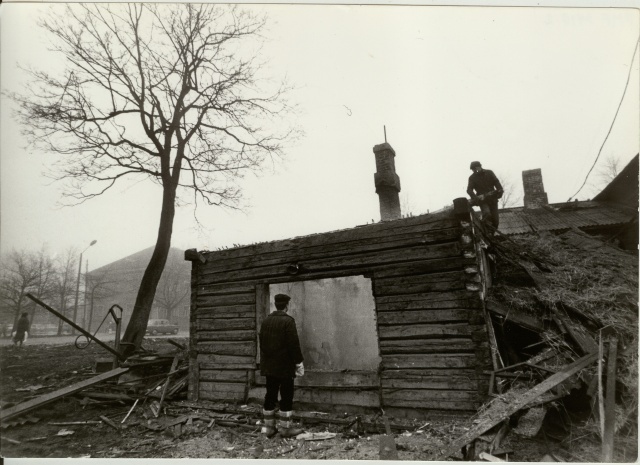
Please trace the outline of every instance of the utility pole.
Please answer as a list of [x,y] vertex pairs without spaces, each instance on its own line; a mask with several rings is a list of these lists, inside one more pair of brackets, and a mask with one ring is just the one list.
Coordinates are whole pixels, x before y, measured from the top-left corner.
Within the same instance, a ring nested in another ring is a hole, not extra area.
[[[77,323],[78,300],[79,298],[79,289],[81,273],[81,269],[83,253],[90,247],[94,245],[98,240],[93,240],[90,245],[81,252],[79,262],[77,281],[76,286],[75,299],[73,317],[72,322]],[[72,328],[72,334],[76,334],[75,328]]]

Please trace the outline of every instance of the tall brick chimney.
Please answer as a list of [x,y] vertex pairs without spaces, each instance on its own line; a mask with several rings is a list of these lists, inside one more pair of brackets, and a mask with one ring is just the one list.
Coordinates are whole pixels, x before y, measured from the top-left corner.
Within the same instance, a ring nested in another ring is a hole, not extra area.
[[387,142],[374,146],[373,151],[375,155],[376,167],[377,172],[374,175],[374,180],[377,193],[379,197],[381,221],[385,221],[397,219],[401,218],[401,211],[399,198],[398,194],[401,190],[399,178],[395,171],[395,151]]
[[543,205],[548,205],[548,199],[547,194],[544,190],[541,169],[524,170],[522,173],[524,194],[524,208],[539,208]]

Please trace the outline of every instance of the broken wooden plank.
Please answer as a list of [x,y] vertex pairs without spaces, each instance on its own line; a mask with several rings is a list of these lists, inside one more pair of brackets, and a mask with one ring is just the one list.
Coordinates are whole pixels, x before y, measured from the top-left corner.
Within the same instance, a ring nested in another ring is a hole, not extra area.
[[529,315],[513,307],[507,308],[493,301],[488,301],[486,304],[486,309],[493,314],[502,318],[505,322],[509,322],[530,330],[540,333],[544,331],[544,324],[541,320],[531,315]]
[[172,364],[170,368],[169,373],[163,386],[161,396],[159,402],[158,409],[158,413],[155,414],[155,417],[157,417],[160,411],[165,398],[166,393],[172,377],[172,373],[176,370],[177,365],[180,359],[180,355],[175,355],[173,359]]
[[605,406],[604,431],[602,442],[602,459],[604,463],[609,463],[613,462],[614,448],[615,418],[615,396],[617,346],[618,342],[617,338],[613,337],[609,341],[609,350],[607,360],[607,376]]
[[121,429],[117,424],[107,417],[103,415],[102,414],[99,418],[106,424],[108,425],[117,431],[121,431]]
[[598,356],[597,352],[585,356],[566,366],[562,371],[551,376],[534,387],[507,404],[495,404],[489,407],[478,423],[461,436],[451,442],[443,449],[431,455],[427,460],[442,460],[459,451],[462,447],[510,416],[546,392],[567,379],[596,360]]
[[255,343],[247,341],[217,341],[215,342],[199,342],[196,346],[197,353],[208,354],[233,355],[239,355],[256,356],[256,347]]
[[66,396],[80,391],[88,387],[116,377],[130,370],[126,367],[124,368],[118,368],[83,381],[79,382],[28,401],[19,404],[13,407],[5,409],[0,409],[0,421],[5,421],[30,411]]
[[574,323],[566,313],[557,309],[551,308],[553,315],[559,320],[569,336],[576,344],[582,356],[583,355],[595,352],[598,350],[598,345],[588,332],[586,332],[584,328]]
[[490,454],[486,452],[481,452],[479,455],[479,459],[486,461],[493,462],[505,462],[505,460],[501,459]]

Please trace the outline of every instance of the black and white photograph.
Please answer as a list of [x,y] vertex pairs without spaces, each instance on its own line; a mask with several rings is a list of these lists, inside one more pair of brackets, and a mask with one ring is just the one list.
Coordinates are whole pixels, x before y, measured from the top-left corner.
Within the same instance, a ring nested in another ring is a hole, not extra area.
[[640,11],[634,2],[429,2],[345,3],[31,2],[14,0],[0,4],[0,456],[9,463],[89,463],[93,459],[155,463],[159,459],[211,459],[219,462],[268,460],[341,461],[634,463],[638,458],[638,242],[640,122]]

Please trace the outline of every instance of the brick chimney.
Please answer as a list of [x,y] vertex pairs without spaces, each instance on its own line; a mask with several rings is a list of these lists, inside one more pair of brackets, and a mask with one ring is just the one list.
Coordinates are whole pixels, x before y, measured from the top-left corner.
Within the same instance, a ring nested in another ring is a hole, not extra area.
[[544,190],[541,169],[526,170],[522,172],[524,195],[524,207],[529,209],[541,207],[548,204],[548,199],[547,194]]
[[374,175],[374,180],[377,193],[379,197],[381,221],[385,221],[397,219],[401,218],[401,211],[399,198],[398,194],[401,190],[399,178],[395,171],[395,151],[387,142],[374,146],[373,151],[375,155],[376,167],[377,172]]

